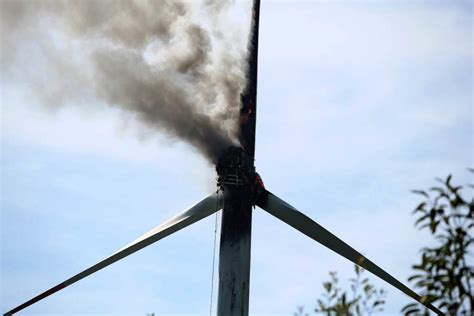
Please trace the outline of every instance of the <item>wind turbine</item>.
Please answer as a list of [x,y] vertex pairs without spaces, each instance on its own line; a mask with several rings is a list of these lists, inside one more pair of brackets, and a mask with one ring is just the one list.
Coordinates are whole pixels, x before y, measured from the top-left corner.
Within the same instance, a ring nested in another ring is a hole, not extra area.
[[108,257],[7,312],[3,315],[12,315],[119,260],[208,216],[222,209],[222,217],[219,262],[218,316],[248,316],[252,208],[259,205],[259,207],[326,247],[379,277],[439,315],[445,315],[430,303],[427,297],[420,296],[332,233],[266,189],[254,167],[257,86],[258,39],[260,0],[253,0],[253,16],[249,39],[248,72],[247,85],[241,96],[240,125],[239,141],[242,147],[230,147],[221,157],[216,167],[219,191],[208,196],[193,206],[146,233]]

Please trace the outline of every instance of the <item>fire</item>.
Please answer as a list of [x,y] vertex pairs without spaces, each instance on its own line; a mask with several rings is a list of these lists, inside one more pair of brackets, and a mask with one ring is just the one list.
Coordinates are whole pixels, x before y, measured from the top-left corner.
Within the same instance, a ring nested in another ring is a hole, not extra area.
[[216,166],[216,171],[218,175],[217,182],[218,187],[224,191],[227,190],[248,190],[253,198],[253,201],[261,192],[265,191],[264,184],[259,174],[255,170],[253,158],[249,155],[246,150],[242,147],[231,146],[223,153]]
[[252,102],[250,99],[248,106],[242,109],[241,118],[241,123],[243,124],[247,124],[249,120],[250,116],[252,112]]

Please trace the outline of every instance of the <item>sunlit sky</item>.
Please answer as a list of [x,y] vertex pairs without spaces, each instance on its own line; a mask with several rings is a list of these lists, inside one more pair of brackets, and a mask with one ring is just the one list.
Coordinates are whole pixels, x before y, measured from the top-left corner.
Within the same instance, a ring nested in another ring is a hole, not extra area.
[[[419,249],[430,242],[430,236],[415,229],[411,211],[420,199],[409,190],[431,186],[436,178],[454,174],[454,182],[462,184],[470,180],[466,167],[473,166],[473,124],[472,3],[468,1],[280,1],[262,0],[260,34],[256,166],[267,188],[318,222],[405,283],[419,257]],[[29,95],[22,83],[2,76],[1,189],[1,287],[0,312],[4,312],[102,259],[171,216],[196,202],[215,189],[213,168],[193,148],[160,135],[142,137],[139,127],[128,123],[124,114],[98,106],[85,109],[69,107],[54,111],[44,109]],[[215,216],[211,216],[79,282],[27,309],[24,314],[39,315],[143,315],[153,312],[158,315],[209,315]],[[291,315],[300,304],[312,310],[330,271],[337,271],[343,281],[353,275],[352,264],[257,208],[253,217],[250,302],[250,315]],[[371,280],[388,291],[385,315],[396,315],[410,299],[372,275]]]

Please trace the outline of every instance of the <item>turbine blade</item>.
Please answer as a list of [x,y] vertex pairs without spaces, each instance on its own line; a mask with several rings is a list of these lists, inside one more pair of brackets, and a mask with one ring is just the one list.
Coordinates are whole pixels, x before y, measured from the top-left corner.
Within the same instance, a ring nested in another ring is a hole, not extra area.
[[441,311],[428,302],[426,297],[421,297],[416,293],[403,284],[343,241],[320,225],[307,216],[300,212],[290,205],[271,193],[266,191],[257,202],[257,205],[269,213],[326,247],[372,273],[382,279],[425,306],[434,312],[439,315],[444,315]]
[[146,233],[108,257],[61,283],[42,293],[20,305],[3,315],[12,315],[37,302],[92,274],[105,267],[169,235],[194,223],[218,211],[222,206],[222,199],[220,194],[214,194],[205,198],[185,211],[173,217],[150,231]]

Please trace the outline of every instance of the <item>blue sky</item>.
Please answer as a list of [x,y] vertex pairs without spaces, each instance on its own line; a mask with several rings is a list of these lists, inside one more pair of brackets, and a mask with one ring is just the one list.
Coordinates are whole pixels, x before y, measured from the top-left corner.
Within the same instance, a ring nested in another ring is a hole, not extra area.
[[[430,241],[429,236],[414,229],[411,211],[419,200],[409,189],[429,187],[436,176],[445,177],[451,172],[459,183],[470,181],[466,168],[473,165],[472,54],[472,6],[471,2],[405,1],[291,1],[262,1],[261,18],[256,167],[268,188],[327,228],[404,282],[410,274],[410,265],[418,260],[418,250]],[[2,203],[1,230],[1,291],[0,308],[3,312],[100,260],[215,189],[213,168],[188,145],[171,141],[162,135],[151,135],[126,118],[126,114],[97,105],[46,110],[37,104],[21,81],[2,77],[1,189]],[[32,315],[143,315],[154,312],[160,315],[209,315],[214,227],[215,217],[209,217],[75,284],[25,311]],[[329,271],[338,271],[343,279],[352,275],[352,264],[256,208],[254,212],[250,303],[251,315],[290,315],[300,305],[312,308]],[[385,315],[396,315],[410,299],[372,276],[374,283],[388,290]]]

